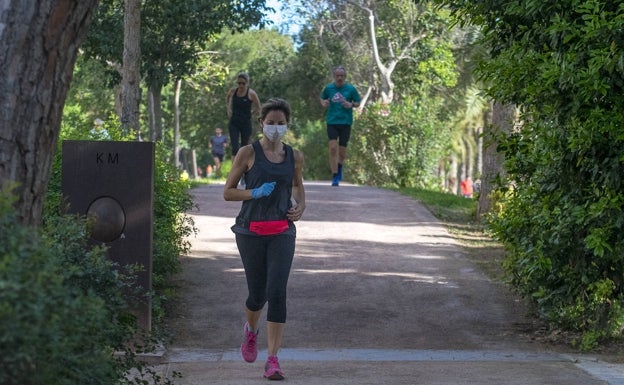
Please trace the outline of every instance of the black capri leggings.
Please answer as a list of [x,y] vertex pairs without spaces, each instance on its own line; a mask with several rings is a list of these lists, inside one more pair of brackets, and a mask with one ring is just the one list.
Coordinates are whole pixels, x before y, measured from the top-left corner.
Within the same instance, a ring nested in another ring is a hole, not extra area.
[[253,236],[236,234],[236,241],[245,271],[249,295],[245,304],[250,311],[260,311],[268,300],[267,322],[286,323],[286,289],[295,249],[295,239],[294,235]]
[[230,138],[231,145],[232,157],[234,157],[242,146],[249,144],[252,133],[252,125],[251,120],[247,121],[241,121],[232,119],[229,123],[228,127]]

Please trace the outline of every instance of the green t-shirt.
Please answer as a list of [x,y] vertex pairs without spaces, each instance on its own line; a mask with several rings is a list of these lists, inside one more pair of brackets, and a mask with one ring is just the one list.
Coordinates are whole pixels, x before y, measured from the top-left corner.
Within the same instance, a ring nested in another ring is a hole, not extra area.
[[351,125],[353,122],[353,108],[344,108],[341,101],[344,99],[351,103],[354,102],[359,103],[361,100],[359,93],[353,85],[346,83],[341,87],[337,87],[335,83],[329,83],[323,90],[321,94],[321,99],[328,99],[330,102],[329,106],[327,110],[326,119],[326,124],[345,125]]

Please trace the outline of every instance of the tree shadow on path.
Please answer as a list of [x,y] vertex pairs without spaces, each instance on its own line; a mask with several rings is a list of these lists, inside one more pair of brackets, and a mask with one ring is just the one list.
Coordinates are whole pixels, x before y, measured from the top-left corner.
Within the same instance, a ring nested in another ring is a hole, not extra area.
[[[530,321],[522,304],[502,284],[492,281],[466,256],[466,252],[439,221],[419,203],[398,193],[378,188],[345,185],[337,188],[324,183],[306,182],[306,211],[301,221],[297,222],[297,245],[289,284],[288,315],[283,348],[340,349],[356,348],[363,349],[526,350],[543,351],[550,348],[534,341],[525,330]],[[225,202],[222,197],[223,185],[207,185],[191,190],[198,210],[191,212],[200,233],[192,240],[191,254],[182,258],[183,272],[173,281],[179,293],[168,320],[173,336],[172,347],[223,350],[236,349],[240,342],[246,286],[242,267],[230,227],[240,207],[240,202]],[[262,331],[259,345],[267,344]]]

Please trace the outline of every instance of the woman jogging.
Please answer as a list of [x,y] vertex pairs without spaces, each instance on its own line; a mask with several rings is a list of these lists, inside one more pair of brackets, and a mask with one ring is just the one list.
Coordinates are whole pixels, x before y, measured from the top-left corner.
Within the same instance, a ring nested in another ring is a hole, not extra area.
[[[245,362],[254,362],[257,357],[257,338],[259,330],[259,321],[265,304],[268,303],[267,317],[268,356],[263,377],[273,380],[282,380],[285,376],[279,365],[277,355],[281,344],[286,316],[286,287],[294,255],[296,230],[293,222],[300,219],[305,208],[305,194],[302,179],[303,154],[282,142],[290,117],[290,107],[286,100],[275,98],[266,102],[261,108],[260,124],[264,133],[261,139],[241,148],[236,157],[224,188],[224,199],[228,201],[242,201],[242,207],[232,227],[245,272],[248,289],[245,311],[246,321],[244,326],[241,353]],[[237,184],[243,175],[246,181],[246,189],[238,189]]]
[[249,77],[245,72],[240,72],[237,76],[237,86],[230,89],[226,96],[226,102],[227,116],[229,120],[228,127],[230,138],[230,142],[232,153],[232,159],[236,156],[240,147],[248,144],[252,134],[252,115],[258,116],[260,109],[260,102],[258,96],[254,90],[249,87]]

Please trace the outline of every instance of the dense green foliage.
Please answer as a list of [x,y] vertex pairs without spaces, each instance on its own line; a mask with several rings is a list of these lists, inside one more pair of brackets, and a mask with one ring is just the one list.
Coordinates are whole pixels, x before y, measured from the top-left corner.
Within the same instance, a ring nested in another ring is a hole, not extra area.
[[[110,349],[119,344],[120,340],[114,336],[115,329],[110,320],[112,315],[105,305],[105,299],[97,295],[95,288],[87,286],[83,289],[71,283],[72,278],[88,284],[80,275],[86,274],[97,277],[101,281],[117,286],[117,279],[111,275],[101,252],[83,253],[79,264],[69,264],[65,257],[63,247],[70,249],[80,244],[61,245],[42,238],[31,229],[16,225],[17,219],[11,213],[7,197],[0,197],[0,243],[2,247],[0,277],[0,304],[0,353],[1,361],[0,382],[4,384],[30,384],[53,383],[62,377],[70,384],[93,383],[90,378],[115,378],[115,366],[110,357]],[[69,253],[69,258],[76,258],[75,253]],[[77,233],[74,224],[73,237]]]
[[442,149],[449,140],[450,131],[443,129],[443,123],[438,113],[438,107],[430,99],[428,104],[421,105],[414,100],[408,100],[387,106],[377,104],[369,107],[356,121],[352,147],[347,164],[351,171],[354,181],[363,184],[384,186],[419,187],[437,188],[439,183],[435,174]]
[[157,147],[157,159],[155,164],[154,203],[154,222],[153,283],[156,288],[164,287],[166,279],[180,270],[178,256],[187,254],[190,250],[189,237],[195,234],[196,230],[192,218],[187,214],[194,206],[189,190],[190,186],[189,182],[180,178],[180,170],[170,163],[165,161],[166,152],[160,143]]
[[[155,384],[170,383],[136,360],[135,352],[140,348],[133,343],[136,334],[134,318],[127,309],[128,297],[135,287],[133,275],[121,275],[115,265],[107,259],[104,248],[90,248],[85,237],[85,221],[72,216],[48,218],[45,228],[36,229],[18,225],[16,212],[12,205],[15,198],[7,191],[0,194],[0,365],[0,383],[10,385],[63,384],[72,385],[95,384],[138,384],[143,378]],[[125,355],[115,355],[115,351],[125,351]],[[127,377],[132,369],[135,377]]]
[[490,83],[489,94],[498,100],[523,106],[522,128],[502,140],[500,147],[506,158],[505,166],[509,176],[503,208],[491,222],[496,235],[507,247],[509,255],[505,265],[513,285],[535,302],[541,315],[562,327],[583,332],[581,347],[590,349],[603,337],[621,337],[624,324],[624,259],[624,219],[621,214],[624,207],[623,183],[624,179],[624,50],[622,35],[624,24],[624,4],[620,1],[572,0],[549,3],[527,0],[511,3],[491,0],[479,2],[444,1],[453,5],[458,15],[483,26],[485,39],[492,49],[492,60],[482,63],[480,74]]
[[305,157],[304,162],[304,178],[310,180],[322,180],[327,178],[330,173],[328,158],[328,149],[326,129],[325,125],[317,120],[309,121],[300,127],[301,134],[298,141],[288,143],[302,151]]
[[[141,59],[142,74],[149,85],[156,84],[163,86],[174,80],[194,72],[199,60],[199,54],[211,36],[226,28],[236,31],[241,31],[252,25],[262,24],[262,17],[265,6],[265,0],[244,0],[240,1],[214,0],[162,1],[143,1],[141,9]],[[123,16],[124,2],[120,0],[104,0],[100,2],[84,47],[87,56],[97,58],[103,62],[122,63],[123,45]]]

